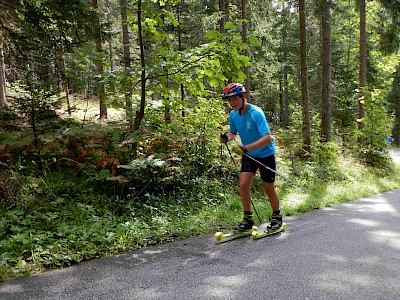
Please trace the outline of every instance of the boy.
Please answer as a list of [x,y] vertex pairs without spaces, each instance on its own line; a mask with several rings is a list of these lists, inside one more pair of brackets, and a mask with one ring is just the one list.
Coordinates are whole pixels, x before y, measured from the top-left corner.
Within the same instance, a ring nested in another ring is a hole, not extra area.
[[270,224],[267,227],[268,231],[272,231],[279,230],[282,225],[282,217],[280,213],[279,199],[275,189],[275,173],[262,166],[262,164],[274,170],[276,169],[275,156],[275,146],[264,112],[258,107],[247,102],[245,89],[241,83],[231,83],[224,88],[223,98],[227,100],[232,110],[229,117],[230,125],[229,132],[220,135],[221,143],[226,143],[234,139],[238,132],[244,145],[234,145],[232,151],[242,156],[242,163],[239,183],[240,187],[240,193],[244,214],[243,220],[235,229],[239,231],[243,231],[250,230],[254,224],[251,209],[251,186],[255,173],[259,169],[264,188],[269,199],[273,212]]

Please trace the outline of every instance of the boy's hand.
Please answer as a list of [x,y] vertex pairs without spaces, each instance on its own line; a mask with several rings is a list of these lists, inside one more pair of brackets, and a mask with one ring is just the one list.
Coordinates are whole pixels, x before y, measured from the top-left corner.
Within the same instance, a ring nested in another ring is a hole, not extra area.
[[227,133],[223,133],[225,134],[221,134],[220,137],[220,143],[222,144],[226,144],[228,142],[228,138]]
[[247,148],[245,146],[239,145],[235,145],[232,147],[232,151],[237,154],[241,156],[242,156],[247,152],[248,152]]

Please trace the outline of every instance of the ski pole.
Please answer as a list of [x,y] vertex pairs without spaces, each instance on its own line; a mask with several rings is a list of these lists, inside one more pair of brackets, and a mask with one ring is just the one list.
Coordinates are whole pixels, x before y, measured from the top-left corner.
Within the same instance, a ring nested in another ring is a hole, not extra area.
[[238,166],[237,166],[235,161],[229,148],[227,144],[225,144],[227,149],[232,161],[233,161],[233,162],[238,173],[240,173]]
[[[234,164],[236,168],[236,169],[240,176],[240,172],[238,166],[237,166],[235,161],[229,148],[227,144],[225,144],[227,149]],[[260,218],[253,202],[252,200],[251,203],[255,213],[256,213],[257,217],[259,221],[259,223],[261,223],[261,219]]]
[[282,174],[265,165],[256,159],[246,153],[244,153],[244,155],[256,162],[267,169],[273,172],[284,179],[285,180],[289,182],[294,185],[303,189],[305,189],[305,187],[301,186],[298,184],[294,182]]

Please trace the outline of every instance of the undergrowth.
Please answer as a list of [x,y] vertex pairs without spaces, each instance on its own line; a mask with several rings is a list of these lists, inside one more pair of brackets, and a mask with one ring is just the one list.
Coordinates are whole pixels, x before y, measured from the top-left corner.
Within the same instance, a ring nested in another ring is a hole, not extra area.
[[[158,128],[134,134],[119,124],[95,124],[84,126],[67,121],[65,126],[37,136],[38,144],[32,145],[32,135],[7,121],[13,132],[7,131],[0,134],[1,187],[0,192],[0,281],[21,277],[45,270],[69,266],[86,260],[194,236],[209,234],[217,230],[230,228],[240,220],[242,214],[238,188],[238,157],[231,157],[225,148],[219,145],[215,127],[200,126],[185,119],[185,131],[178,125],[159,127],[152,123],[147,125]],[[380,167],[371,168],[357,160],[353,152],[343,152],[335,143],[315,146],[312,158],[308,160],[298,159],[285,144],[285,140],[277,136],[278,154],[278,170],[295,185],[278,176],[276,184],[281,201],[282,214],[288,216],[400,187],[400,169],[391,167],[385,153],[379,156]],[[266,222],[271,213],[260,179],[256,176],[252,190],[254,202],[262,222]]]
[[[2,208],[0,223],[0,270],[1,280],[24,276],[47,269],[65,267],[85,260],[193,236],[208,234],[217,230],[230,228],[241,219],[241,207],[236,178],[231,174],[225,178],[216,179],[205,176],[193,178],[182,187],[170,195],[156,194],[146,190],[138,197],[132,195],[121,198],[117,195],[112,196],[97,194],[92,190],[88,190],[83,181],[71,181],[70,175],[57,171],[47,173],[43,178],[31,178],[18,182],[22,188],[20,201],[11,209],[6,210]],[[400,169],[388,171],[386,175],[375,174],[363,166],[348,160],[342,168],[343,175],[347,180],[315,181],[302,181],[300,177],[291,177],[304,187],[295,187],[281,178],[277,179],[277,186],[281,201],[283,215],[288,216],[356,199],[360,197],[400,187]],[[261,181],[257,176],[253,188],[254,202],[261,217],[265,223],[271,212],[262,188]],[[309,175],[308,165],[297,166]]]

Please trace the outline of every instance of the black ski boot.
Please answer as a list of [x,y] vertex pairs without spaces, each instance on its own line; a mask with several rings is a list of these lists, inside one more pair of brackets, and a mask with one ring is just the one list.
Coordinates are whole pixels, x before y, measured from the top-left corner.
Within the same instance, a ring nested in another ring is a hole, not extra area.
[[252,218],[252,214],[250,212],[250,214],[245,212],[244,215],[243,221],[235,227],[235,230],[238,231],[242,232],[244,231],[251,230],[254,224],[254,222]]
[[270,223],[267,227],[267,230],[270,232],[272,232],[280,229],[282,225],[282,215],[281,217],[280,213],[273,213],[271,218]]

